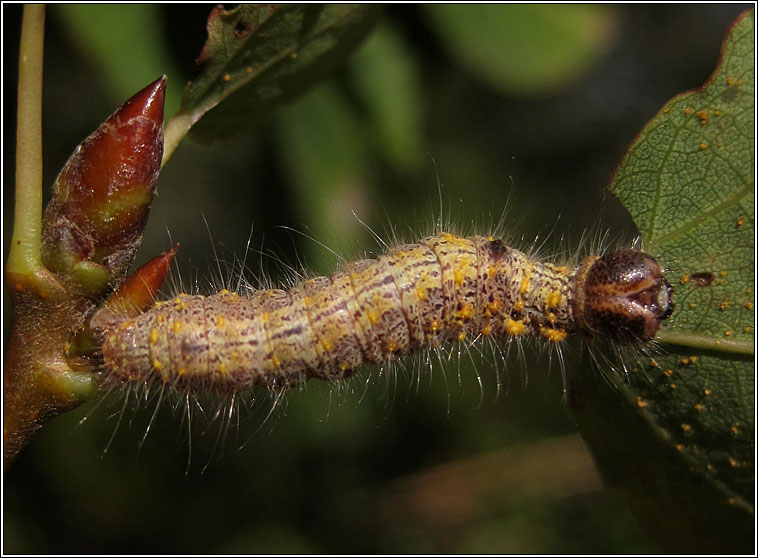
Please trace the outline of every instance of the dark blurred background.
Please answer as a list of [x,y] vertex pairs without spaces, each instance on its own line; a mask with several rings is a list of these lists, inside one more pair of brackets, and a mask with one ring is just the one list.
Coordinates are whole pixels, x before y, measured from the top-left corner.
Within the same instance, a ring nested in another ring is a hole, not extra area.
[[[546,241],[540,254],[573,257],[584,234],[608,230],[612,241],[627,242],[635,235],[630,216],[604,188],[628,145],[670,97],[703,84],[717,64],[721,39],[744,5],[611,6],[388,6],[374,33],[333,79],[276,113],[261,127],[208,145],[186,139],[165,167],[137,264],[181,241],[175,282],[207,290],[218,275],[214,248],[227,281],[250,239],[247,277],[253,281],[286,282],[289,266],[328,274],[340,262],[325,246],[350,259],[382,250],[367,228],[389,241],[430,233],[439,214],[439,182],[444,216],[455,231],[489,233],[506,208],[503,230],[510,241],[525,248]],[[340,389],[312,380],[265,420],[272,400],[263,393],[240,405],[240,422],[218,438],[217,402],[195,411],[190,451],[181,402],[164,408],[153,421],[151,403],[126,412],[109,447],[124,398],[113,397],[54,419],[33,440],[4,478],[4,551],[10,553],[636,553],[657,551],[616,494],[603,489],[565,407],[561,369],[546,351],[520,359],[515,350],[504,365],[486,351],[429,369],[422,356],[389,374],[366,368]],[[75,146],[128,97],[164,72],[169,76],[167,118],[172,115],[204,41],[208,5],[50,6],[47,18],[44,103],[44,169],[47,188]],[[3,5],[4,67],[4,237],[9,238],[12,225],[15,95],[21,5]],[[580,348],[572,344],[565,353],[568,374]]]

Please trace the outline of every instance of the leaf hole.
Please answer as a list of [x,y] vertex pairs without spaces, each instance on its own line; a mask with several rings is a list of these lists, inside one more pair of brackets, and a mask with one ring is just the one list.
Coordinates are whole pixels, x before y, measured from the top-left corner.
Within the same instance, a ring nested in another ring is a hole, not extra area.
[[241,39],[248,35],[250,31],[248,26],[241,20],[236,22],[234,29],[234,34],[236,38]]

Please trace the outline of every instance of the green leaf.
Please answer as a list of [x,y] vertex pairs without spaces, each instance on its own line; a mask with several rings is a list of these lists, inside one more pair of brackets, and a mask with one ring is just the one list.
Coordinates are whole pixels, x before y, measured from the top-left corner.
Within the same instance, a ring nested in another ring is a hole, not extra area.
[[672,98],[640,134],[621,163],[610,187],[632,214],[647,249],[668,269],[667,277],[675,288],[676,311],[659,334],[660,352],[635,365],[627,362],[628,377],[613,373],[604,379],[583,372],[578,376],[571,404],[606,481],[621,488],[637,516],[665,550],[680,552],[752,552],[754,543],[754,259],[754,11],[743,13],[726,36],[718,68],[702,88]]
[[614,11],[606,6],[593,5],[510,5],[430,4],[425,6],[427,14],[437,32],[444,37],[443,45],[449,49],[450,55],[488,84],[507,94],[519,96],[527,96],[548,94],[577,80],[608,50],[616,27]]
[[167,134],[167,151],[173,150],[179,138],[203,116],[202,124],[192,131],[196,137],[211,138],[228,135],[256,123],[269,114],[274,107],[294,98],[325,78],[348,57],[355,47],[369,32],[379,12],[376,5],[305,5],[255,5],[242,5],[227,11],[220,6],[213,9],[208,20],[208,39],[197,61],[197,74],[185,89],[181,109],[170,126],[176,129]]
[[369,171],[368,140],[361,127],[361,122],[334,84],[325,84],[283,110],[277,117],[277,128],[279,155],[295,189],[295,198],[300,214],[306,215],[315,222],[328,223],[328,230],[316,234],[325,244],[345,248],[339,240],[358,238],[366,230],[355,217],[343,219],[334,216],[347,214],[346,208],[354,208],[361,214],[361,200],[367,195]]
[[377,142],[391,164],[407,169],[414,168],[423,158],[424,140],[422,86],[419,65],[414,59],[411,48],[404,41],[401,35],[389,25],[381,25],[373,33],[352,59],[349,69],[355,86],[368,112],[367,116],[376,131]]

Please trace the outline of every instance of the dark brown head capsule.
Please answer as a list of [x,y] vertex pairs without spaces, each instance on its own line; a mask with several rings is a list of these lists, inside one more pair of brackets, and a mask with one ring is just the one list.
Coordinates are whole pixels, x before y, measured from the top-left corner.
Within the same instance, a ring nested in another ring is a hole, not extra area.
[[599,257],[588,258],[577,271],[576,293],[574,311],[580,328],[592,335],[600,334],[621,342],[647,341],[653,338],[659,329],[662,321],[670,316],[674,308],[672,297],[673,289],[663,276],[661,268],[653,258],[642,252],[630,249],[624,249]]

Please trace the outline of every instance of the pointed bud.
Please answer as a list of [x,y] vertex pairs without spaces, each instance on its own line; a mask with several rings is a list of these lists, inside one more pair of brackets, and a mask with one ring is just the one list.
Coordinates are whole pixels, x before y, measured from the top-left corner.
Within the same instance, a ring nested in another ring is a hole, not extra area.
[[70,347],[69,356],[90,355],[98,351],[102,345],[101,334],[127,318],[138,315],[148,309],[155,301],[156,295],[162,286],[170,270],[170,265],[179,248],[177,243],[174,247],[149,261],[132,274],[105,300],[94,314],[85,328],[79,332]]
[[133,317],[145,311],[155,302],[156,295],[162,286],[170,270],[170,266],[179,248],[177,243],[174,247],[149,261],[128,277],[106,300],[103,306],[122,316]]
[[154,193],[163,153],[163,118],[165,87],[165,75],[136,94],[114,113],[92,134],[77,147],[58,176],[53,187],[53,197],[45,211],[43,222],[43,262],[51,269],[71,275],[79,282],[85,282],[91,292],[91,284],[103,276],[111,280],[124,273],[130,264],[141,239]]

